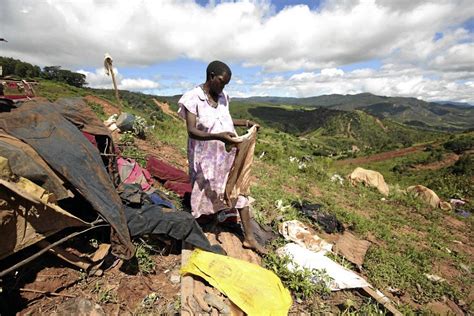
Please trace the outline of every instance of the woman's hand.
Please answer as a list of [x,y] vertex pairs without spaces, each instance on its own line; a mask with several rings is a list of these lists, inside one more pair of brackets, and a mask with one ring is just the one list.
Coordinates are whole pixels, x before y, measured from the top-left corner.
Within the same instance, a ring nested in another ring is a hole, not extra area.
[[224,132],[216,134],[215,134],[217,139],[225,143],[230,145],[239,143],[240,141],[236,139],[235,140],[236,135],[235,133],[229,132]]
[[250,127],[255,126],[258,132],[259,128],[260,130],[260,125],[257,123],[253,121],[249,120],[247,120],[247,127]]

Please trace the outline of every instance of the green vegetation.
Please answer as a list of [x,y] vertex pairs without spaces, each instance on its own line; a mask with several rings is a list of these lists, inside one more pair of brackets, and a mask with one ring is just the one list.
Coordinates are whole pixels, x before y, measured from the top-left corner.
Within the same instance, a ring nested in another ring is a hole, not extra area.
[[22,78],[38,78],[41,74],[41,69],[39,66],[35,66],[31,64],[18,60],[12,58],[0,56],[0,65],[2,65],[3,71],[3,76],[15,75]]
[[458,137],[453,137],[453,139],[446,142],[443,145],[445,149],[452,151],[458,154],[460,154],[466,151],[474,148],[474,139],[472,136],[466,135],[461,135]]
[[36,79],[40,77],[46,79],[68,84],[68,85],[76,87],[83,87],[86,83],[84,74],[78,73],[63,69],[59,66],[47,66],[42,69],[38,66],[7,57],[0,57],[0,64],[3,68],[3,76],[11,76],[23,79],[29,78],[30,79]]
[[142,241],[143,242],[139,242],[135,243],[136,248],[136,252],[135,257],[137,258],[138,264],[138,270],[143,274],[149,274],[154,272],[155,270],[156,264],[154,260],[151,256],[152,248],[146,244]]
[[380,119],[389,119],[393,121],[426,130],[443,131],[459,131],[472,129],[474,120],[474,107],[467,104],[443,104],[431,102],[427,102],[413,98],[379,96],[368,93],[362,93],[353,95],[338,95],[336,94],[305,98],[254,97],[246,99],[236,99],[240,103],[249,104],[257,106],[276,106],[285,105],[295,107],[304,107],[311,108],[322,107],[333,110],[341,110],[348,111],[361,110]]
[[117,303],[117,295],[114,289],[110,288],[104,288],[102,283],[98,281],[96,281],[93,290],[92,288],[92,293],[96,293],[97,298],[97,302],[100,304],[111,303]]
[[[325,285],[332,279],[325,273],[327,272],[314,269],[312,270],[300,267],[292,261],[289,256],[280,256],[274,253],[269,253],[264,259],[263,266],[272,271],[279,276],[283,284],[298,298],[309,298],[316,294],[320,296],[327,297],[330,293],[330,289]],[[291,270],[289,267],[291,265]]]
[[231,108],[232,115],[236,117],[253,117],[264,126],[299,137],[293,141],[312,151],[306,154],[317,156],[331,156],[339,158],[352,157],[359,155],[373,153],[410,146],[414,144],[432,141],[443,135],[438,132],[422,131],[387,119],[380,120],[362,111],[354,111],[350,112],[324,108],[313,108],[303,109],[290,106],[285,107],[238,103]]

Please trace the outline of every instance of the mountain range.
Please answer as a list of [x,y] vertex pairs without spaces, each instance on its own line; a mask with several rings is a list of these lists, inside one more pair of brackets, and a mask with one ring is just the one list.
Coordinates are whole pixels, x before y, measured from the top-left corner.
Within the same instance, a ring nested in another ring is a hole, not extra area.
[[286,105],[310,109],[321,108],[333,110],[351,111],[360,110],[381,119],[389,119],[407,125],[430,130],[459,131],[466,130],[474,128],[474,106],[465,103],[451,102],[447,101],[441,102],[427,102],[415,98],[379,96],[368,93],[363,93],[352,95],[342,95],[336,94],[302,98],[274,97],[265,97],[233,98],[233,101],[246,104],[252,104],[260,106],[267,105]]

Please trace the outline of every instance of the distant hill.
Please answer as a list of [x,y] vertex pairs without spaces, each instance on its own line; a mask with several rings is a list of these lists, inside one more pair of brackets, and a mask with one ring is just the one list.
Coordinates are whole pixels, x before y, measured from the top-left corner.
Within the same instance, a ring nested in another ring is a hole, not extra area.
[[[460,127],[443,127],[438,123],[435,127],[421,119],[424,116],[418,114],[402,123],[394,117],[413,108],[420,110],[413,102],[424,102],[412,98],[404,104],[393,104],[385,101],[393,98],[375,96],[371,94],[361,94],[354,97],[352,103],[348,103],[347,96],[335,95],[307,98],[252,97],[248,98],[232,98],[231,114],[235,118],[253,118],[265,126],[306,139],[311,147],[322,149],[321,152],[332,153],[340,152],[340,149],[349,150],[353,144],[362,150],[368,147],[370,151],[378,151],[404,147],[417,143],[431,141],[439,137],[439,132],[446,130],[455,130]],[[431,109],[434,118],[440,115],[451,115],[451,112],[444,109],[451,106],[440,105]],[[157,97],[175,107],[180,96]],[[314,106],[316,101],[325,106]]]
[[443,105],[451,105],[466,108],[474,107],[474,104],[467,103],[463,102],[447,101],[438,101],[434,102]]
[[252,117],[262,124],[290,134],[296,135],[312,144],[310,147],[323,149],[327,152],[338,152],[342,149],[350,150],[352,145],[356,145],[360,149],[370,148],[370,150],[377,151],[405,147],[417,143],[431,141],[440,136],[439,132],[425,130],[408,126],[386,119],[380,119],[361,110],[345,111],[325,107],[311,108],[304,108],[293,106],[264,105],[266,103],[255,103],[251,104],[243,102],[235,101],[231,109],[233,117],[238,118]]
[[342,110],[347,111],[360,110],[373,115],[381,119],[388,118],[394,121],[420,128],[434,130],[457,131],[472,129],[474,126],[474,106],[452,102],[434,103],[436,102],[427,102],[413,98],[379,96],[368,93],[362,93],[354,95],[340,95],[336,94],[305,98],[265,97],[238,98],[233,100],[243,103],[282,105],[288,105],[308,107],[323,107],[334,110]]

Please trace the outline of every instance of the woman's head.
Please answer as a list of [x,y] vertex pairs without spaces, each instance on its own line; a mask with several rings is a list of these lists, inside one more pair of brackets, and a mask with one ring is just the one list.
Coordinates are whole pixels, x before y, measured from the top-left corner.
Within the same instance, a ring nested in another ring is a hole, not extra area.
[[232,73],[228,65],[220,61],[212,61],[208,66],[206,70],[206,83],[208,83],[209,88],[209,92],[216,95],[220,94],[224,88],[226,84],[228,84],[231,78]]

